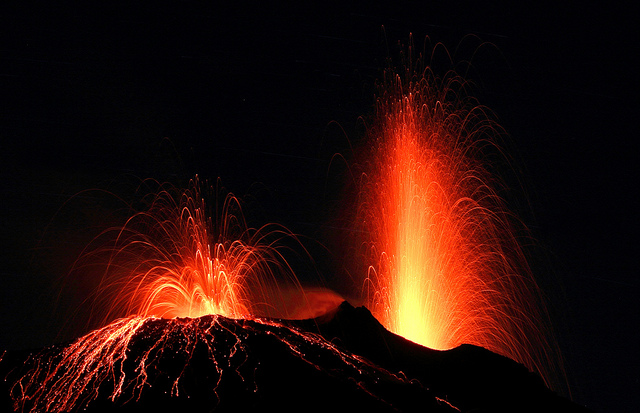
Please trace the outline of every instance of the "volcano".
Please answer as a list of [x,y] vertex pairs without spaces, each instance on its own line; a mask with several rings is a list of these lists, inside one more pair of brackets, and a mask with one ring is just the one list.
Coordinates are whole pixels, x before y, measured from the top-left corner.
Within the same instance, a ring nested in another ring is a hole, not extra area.
[[[540,377],[514,361],[477,346],[463,345],[450,350],[435,350],[416,344],[386,330],[365,307],[354,307],[345,301],[341,305],[317,318],[301,320],[257,319],[234,319],[213,315],[196,318],[139,318],[123,319],[72,342],[49,347],[36,352],[5,352],[0,361],[2,380],[2,407],[7,411],[75,411],[102,412],[185,411],[252,411],[266,409],[285,411],[317,410],[350,411],[416,411],[439,412],[468,411],[552,411],[585,412],[589,410],[556,394],[546,387]],[[86,345],[96,338],[97,348]],[[101,336],[106,331],[110,332],[108,339]]]

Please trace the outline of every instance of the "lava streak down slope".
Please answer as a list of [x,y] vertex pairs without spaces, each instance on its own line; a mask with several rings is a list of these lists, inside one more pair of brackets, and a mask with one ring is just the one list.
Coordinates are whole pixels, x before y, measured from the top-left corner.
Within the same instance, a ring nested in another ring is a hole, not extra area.
[[[470,411],[583,411],[580,407],[556,395],[546,388],[539,377],[527,371],[522,365],[478,347],[463,346],[447,351],[432,350],[413,343],[387,331],[364,307],[355,308],[345,302],[336,309],[318,318],[300,321],[232,319],[220,316],[207,316],[191,319],[130,318],[120,320],[67,344],[54,346],[33,354],[4,353],[0,362],[3,384],[2,407],[19,411],[79,411],[85,409],[90,412],[139,411],[242,411],[275,408],[281,411],[328,409],[342,411],[427,411],[431,412]],[[116,336],[101,336],[116,330],[126,333]]]

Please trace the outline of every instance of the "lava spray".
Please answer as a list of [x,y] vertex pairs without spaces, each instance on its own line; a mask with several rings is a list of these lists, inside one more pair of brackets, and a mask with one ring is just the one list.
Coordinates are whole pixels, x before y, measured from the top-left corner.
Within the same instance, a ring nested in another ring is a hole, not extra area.
[[452,71],[439,78],[428,68],[421,71],[409,66],[401,71],[386,70],[377,98],[375,116],[367,130],[369,150],[359,182],[359,197],[356,224],[362,250],[363,296],[374,316],[390,330],[411,340],[435,349],[449,349],[464,343],[478,345],[521,362],[531,370],[539,373],[550,383],[550,367],[557,356],[549,339],[547,318],[539,291],[520,243],[527,230],[508,209],[502,194],[507,190],[490,170],[490,162],[503,158],[498,141],[503,132],[488,109],[480,105],[467,92],[469,83]]

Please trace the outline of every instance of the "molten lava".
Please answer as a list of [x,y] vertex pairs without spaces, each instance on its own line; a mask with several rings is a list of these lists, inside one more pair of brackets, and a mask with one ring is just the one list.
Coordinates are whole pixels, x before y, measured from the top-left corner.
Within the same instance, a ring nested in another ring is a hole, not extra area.
[[[16,410],[65,412],[86,407],[106,388],[110,399],[138,399],[151,382],[149,374],[159,374],[155,365],[166,351],[180,358],[166,392],[178,397],[181,380],[197,347],[204,350],[211,365],[213,389],[229,374],[242,379],[258,370],[249,364],[245,341],[256,335],[276,336],[287,352],[314,366],[313,357],[333,357],[345,364],[360,388],[361,375],[370,374],[373,384],[382,372],[360,357],[344,352],[322,338],[259,317],[267,316],[308,317],[318,315],[316,310],[336,306],[342,299],[329,291],[318,289],[305,293],[285,257],[286,243],[296,238],[283,227],[270,225],[250,230],[244,221],[238,199],[228,194],[219,213],[208,213],[197,180],[179,197],[162,188],[147,208],[129,218],[123,226],[104,233],[79,261],[77,268],[89,273],[97,267],[102,274],[93,305],[102,319],[100,327],[60,350],[46,351],[29,358],[29,372],[16,381],[11,391]],[[370,131],[373,141],[370,167],[363,176],[358,225],[366,250],[364,289],[368,308],[387,329],[431,348],[448,349],[465,343],[480,346],[520,362],[548,379],[547,362],[553,358],[540,321],[537,289],[519,243],[516,222],[508,212],[485,165],[487,148],[496,148],[491,137],[500,133],[497,126],[473,100],[461,96],[466,84],[453,74],[439,80],[427,71],[421,77],[408,72],[405,78],[390,72],[377,105],[377,115]],[[135,353],[132,343],[152,340],[145,351]],[[301,346],[313,346],[313,352],[306,355]],[[392,375],[392,381],[405,382],[405,378]]]
[[[270,313],[273,308],[280,307],[278,292],[289,286],[302,294],[301,288],[283,253],[287,246],[281,242],[285,238],[296,243],[295,236],[282,227],[271,224],[258,229],[248,228],[243,218],[239,200],[231,194],[226,196],[220,212],[208,213],[197,179],[178,197],[167,189],[160,190],[146,209],[131,216],[122,227],[107,231],[94,242],[99,245],[81,258],[77,267],[88,266],[102,271],[103,275],[95,295],[94,306],[101,316],[103,325],[116,318],[129,316],[173,318],[178,317],[196,317],[213,314],[234,318],[249,318]],[[215,215],[215,220],[210,220],[209,215]]]
[[[217,315],[198,317],[166,319],[135,317],[124,318],[91,332],[64,346],[54,346],[30,357],[24,366],[28,373],[19,378],[11,388],[15,411],[44,412],[56,413],[87,410],[96,411],[147,410],[135,404],[173,411],[170,399],[183,401],[182,407],[189,406],[188,401],[195,391],[207,410],[213,410],[222,405],[225,411],[253,411],[264,396],[262,386],[271,389],[279,387],[279,383],[267,383],[260,368],[276,360],[289,360],[288,364],[278,367],[290,372],[311,371],[333,376],[348,393],[374,399],[381,380],[385,386],[391,383],[410,390],[424,398],[423,404],[432,407],[441,403],[450,406],[427,390],[413,384],[401,374],[393,374],[361,357],[342,349],[318,335],[268,319],[233,319]],[[293,375],[290,379],[304,388],[308,384]],[[279,405],[291,405],[291,400],[281,400]],[[242,399],[232,399],[227,392]],[[333,400],[339,407],[343,400]],[[433,411],[455,411],[443,408]],[[288,389],[279,389],[285,395]],[[148,401],[159,396],[160,400]]]
[[421,344],[438,349],[448,349],[465,343],[478,345],[518,361],[547,377],[545,364],[549,357],[549,347],[541,327],[536,284],[531,275],[519,243],[516,222],[508,212],[484,163],[489,149],[499,150],[493,138],[501,132],[482,107],[463,95],[465,82],[453,74],[438,79],[427,70],[421,77],[408,70],[405,77],[389,72],[377,104],[377,114],[369,131],[372,141],[371,160],[361,182],[358,226],[364,238],[367,273],[364,289],[367,306],[388,329]]
[[[149,375],[157,374],[156,365],[166,352],[173,352],[172,360],[178,357],[177,370],[168,375],[170,386],[165,392],[178,396],[182,376],[197,348],[205,348],[213,376],[212,391],[231,372],[244,381],[245,342],[251,334],[274,334],[287,350],[306,362],[311,363],[298,347],[303,343],[309,343],[345,361],[364,364],[359,358],[343,353],[323,339],[302,333],[261,317],[275,314],[286,318],[309,317],[338,305],[342,301],[337,294],[318,288],[304,291],[283,253],[292,247],[282,240],[297,242],[296,237],[282,226],[268,225],[256,230],[246,227],[238,199],[231,195],[226,197],[216,221],[209,220],[197,179],[178,197],[165,188],[154,195],[148,208],[131,216],[123,226],[104,232],[78,261],[76,271],[90,274],[97,266],[103,273],[93,304],[102,317],[101,326],[62,348],[52,347],[30,357],[26,366],[27,372],[15,382],[11,390],[15,410],[60,412],[83,409],[107,389],[110,402],[139,399],[145,388],[153,385]],[[150,340],[146,350],[139,353],[140,342]]]

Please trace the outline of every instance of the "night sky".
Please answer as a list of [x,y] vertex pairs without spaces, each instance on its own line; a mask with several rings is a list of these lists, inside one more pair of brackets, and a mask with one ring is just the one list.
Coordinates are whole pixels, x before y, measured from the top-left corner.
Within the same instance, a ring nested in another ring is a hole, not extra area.
[[536,246],[527,247],[533,272],[543,288],[575,401],[599,411],[635,411],[640,408],[638,272],[637,202],[638,154],[637,126],[638,96],[636,29],[631,10],[595,7],[523,6],[358,6],[330,5],[274,9],[251,6],[224,9],[178,1],[169,6],[131,7],[108,2],[100,8],[61,9],[56,7],[2,6],[0,56],[1,107],[0,116],[1,300],[0,349],[23,349],[43,346],[78,334],[67,322],[92,285],[90,280],[63,280],[82,249],[103,227],[119,221],[125,204],[135,202],[134,188],[146,177],[184,187],[195,174],[214,184],[218,176],[226,189],[246,199],[245,214],[253,227],[275,221],[312,240],[310,249],[327,286],[345,290],[343,252],[331,250],[346,233],[340,225],[341,201],[353,189],[345,161],[331,161],[337,152],[350,161],[363,136],[358,118],[373,114],[375,82],[379,80],[387,57],[398,57],[398,42],[408,44],[410,32],[418,50],[442,41],[460,67],[476,52],[467,77],[475,83],[474,95],[493,110],[509,134],[506,144],[514,163],[505,180],[514,184],[506,197],[531,230]]

